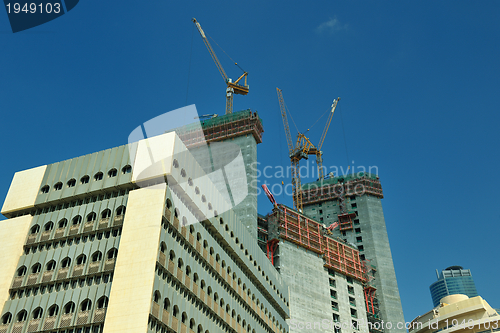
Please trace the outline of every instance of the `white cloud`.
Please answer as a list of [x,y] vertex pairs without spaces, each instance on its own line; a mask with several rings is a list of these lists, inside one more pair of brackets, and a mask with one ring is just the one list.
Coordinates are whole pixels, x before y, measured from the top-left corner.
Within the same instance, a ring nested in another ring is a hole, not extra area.
[[339,20],[335,17],[334,17],[322,23],[316,28],[316,32],[319,33],[327,32],[328,33],[332,33],[343,30],[347,30],[348,26],[347,24],[341,24]]

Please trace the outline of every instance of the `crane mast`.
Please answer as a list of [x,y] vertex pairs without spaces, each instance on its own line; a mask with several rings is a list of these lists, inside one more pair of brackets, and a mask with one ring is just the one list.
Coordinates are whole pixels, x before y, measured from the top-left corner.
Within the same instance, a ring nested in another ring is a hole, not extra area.
[[[247,83],[247,79],[248,73],[244,71],[244,72],[237,80],[233,82],[231,78],[228,77],[225,71],[207,38],[206,39],[206,35],[198,21],[194,17],[192,20],[196,26],[211,56],[217,67],[227,86],[226,91],[226,114],[232,113],[233,109],[233,94],[247,95],[249,91],[249,87]],[[244,85],[237,84],[244,78]]]
[[336,107],[340,97],[333,101],[329,115],[319,143],[317,147],[302,133],[298,133],[296,142],[294,147],[290,131],[286,112],[286,108],[282,94],[282,90],[276,87],[284,127],[289,149],[289,156],[291,163],[292,184],[294,208],[300,212],[302,212],[303,207],[302,200],[302,195],[300,173],[299,168],[301,159],[308,159],[309,155],[315,155],[317,163],[319,179],[324,179],[324,173],[322,167],[322,153],[321,148],[325,139]]

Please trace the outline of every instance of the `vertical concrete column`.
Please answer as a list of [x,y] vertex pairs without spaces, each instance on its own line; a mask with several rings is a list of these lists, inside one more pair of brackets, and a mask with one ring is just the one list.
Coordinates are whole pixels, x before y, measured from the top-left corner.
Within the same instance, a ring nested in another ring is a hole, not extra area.
[[155,267],[161,229],[161,224],[166,192],[166,184],[160,184],[155,186],[138,189],[130,192],[127,207],[127,212],[125,216],[109,301],[103,332],[108,333],[118,332],[123,333],[136,333],[147,332],[148,318],[150,310],[152,293],[155,274]]
[[0,222],[0,242],[1,246],[0,257],[0,262],[2,263],[0,271],[0,309],[2,309],[9,296],[9,289],[16,271],[19,259],[23,253],[23,248],[32,219],[32,215],[23,216],[6,220]]

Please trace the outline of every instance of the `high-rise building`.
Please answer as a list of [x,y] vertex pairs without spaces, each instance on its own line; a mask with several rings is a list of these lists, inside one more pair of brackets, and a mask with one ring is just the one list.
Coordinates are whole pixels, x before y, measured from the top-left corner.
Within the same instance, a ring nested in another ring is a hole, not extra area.
[[446,296],[456,294],[461,294],[469,296],[471,298],[478,295],[472,275],[469,269],[464,269],[460,266],[451,266],[440,272],[439,274],[436,269],[436,273],[438,280],[429,286],[434,307],[440,304],[441,299]]
[[[255,237],[249,233],[257,220],[241,223],[240,216],[253,214],[251,203],[238,212],[223,198],[215,185],[176,133],[168,133],[131,144],[15,173],[1,212],[9,219],[0,222],[0,236],[2,268],[0,272],[0,333],[45,332],[86,333],[138,332],[287,332],[288,288],[281,276],[258,246]],[[141,156],[148,156],[158,150],[164,158],[149,169],[142,164]]]
[[274,207],[273,212],[264,217],[259,217],[259,243],[266,253],[290,289],[289,305],[290,309],[289,333],[317,332],[326,333],[368,333],[371,326],[371,332],[381,332],[382,328],[369,321],[368,314],[374,312],[372,301],[366,294],[364,288],[367,278],[364,265],[359,256],[359,252],[356,247],[330,236],[322,224],[286,206],[279,204]]
[[325,227],[329,228],[332,235],[350,244],[359,250],[361,260],[365,260],[367,268],[370,272],[370,278],[365,287],[365,298],[371,300],[375,310],[373,316],[368,313],[371,320],[382,320],[387,324],[383,327],[385,332],[405,332],[404,328],[398,328],[397,323],[404,322],[404,318],[401,303],[381,201],[383,194],[379,177],[369,173],[361,172],[338,177],[331,175],[325,179],[303,185],[303,208],[304,214],[322,223]]

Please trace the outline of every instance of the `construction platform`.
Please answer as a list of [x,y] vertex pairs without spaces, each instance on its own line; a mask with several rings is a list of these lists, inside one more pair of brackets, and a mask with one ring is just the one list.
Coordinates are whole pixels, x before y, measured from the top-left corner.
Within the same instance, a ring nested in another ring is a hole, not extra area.
[[365,272],[364,264],[360,259],[358,250],[346,243],[334,239],[326,234],[326,230],[322,224],[311,219],[286,206],[280,204],[267,216],[268,222],[268,239],[271,240],[275,238],[286,240],[322,256],[324,260],[324,267],[332,269],[347,276],[352,277],[362,282],[366,282],[367,278]]
[[242,111],[235,112],[200,121],[201,129],[198,123],[190,125],[184,126],[175,130],[188,149],[194,148],[209,142],[213,142],[225,140],[250,134],[254,137],[257,144],[262,142],[262,135],[264,131],[262,121],[257,112],[247,109]]

